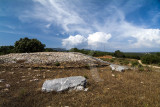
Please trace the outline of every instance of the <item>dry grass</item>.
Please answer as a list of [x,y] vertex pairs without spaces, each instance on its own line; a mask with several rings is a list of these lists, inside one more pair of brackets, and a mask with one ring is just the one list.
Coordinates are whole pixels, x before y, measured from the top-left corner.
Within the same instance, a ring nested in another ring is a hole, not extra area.
[[[5,79],[5,81],[0,84],[0,106],[5,107],[43,107],[52,106],[50,107],[68,106],[72,107],[74,106],[78,106],[82,107],[87,106],[92,107],[96,106],[109,107],[109,106],[114,107],[131,107],[135,106],[150,107],[150,106],[155,107],[160,107],[160,72],[145,72],[131,71],[127,71],[123,73],[115,72],[111,72],[110,67],[100,67],[94,71],[86,68],[56,69],[46,70],[48,69],[32,69],[16,68],[12,68],[6,67],[8,68],[0,67],[0,79]],[[86,92],[82,91],[76,92],[70,92],[54,93],[56,92],[49,93],[45,93],[41,92],[41,87],[43,83],[46,79],[51,79],[63,77],[73,76],[77,76],[79,75],[88,77],[87,81],[88,81],[87,87],[90,89]],[[4,91],[6,83],[11,85],[8,91]],[[38,79],[38,81],[30,81],[30,80]],[[98,73],[100,78],[96,77]],[[1,73],[5,70],[6,72]]]

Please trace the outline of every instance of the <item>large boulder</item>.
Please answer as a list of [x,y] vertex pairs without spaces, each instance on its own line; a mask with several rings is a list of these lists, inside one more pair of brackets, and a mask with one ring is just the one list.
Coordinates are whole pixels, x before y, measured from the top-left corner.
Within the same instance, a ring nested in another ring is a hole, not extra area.
[[112,70],[116,71],[123,72],[129,68],[127,67],[114,64],[111,64],[110,66]]
[[73,77],[60,78],[51,80],[47,80],[43,83],[42,90],[43,91],[49,92],[54,91],[59,92],[64,91],[70,89],[76,89],[81,86],[83,88],[85,88],[86,84],[86,78],[85,78],[81,76],[71,76]]

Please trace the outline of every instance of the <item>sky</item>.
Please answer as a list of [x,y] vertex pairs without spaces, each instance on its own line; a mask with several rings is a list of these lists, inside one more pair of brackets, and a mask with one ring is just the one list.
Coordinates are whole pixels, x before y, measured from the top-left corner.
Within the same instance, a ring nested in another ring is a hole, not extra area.
[[126,52],[160,52],[160,0],[0,0],[0,46],[14,45],[14,42],[20,39],[25,37],[32,38],[36,38],[46,45],[46,47],[51,48],[64,48],[69,49],[75,47],[82,49],[88,49],[105,51],[112,52],[116,50],[120,50]]

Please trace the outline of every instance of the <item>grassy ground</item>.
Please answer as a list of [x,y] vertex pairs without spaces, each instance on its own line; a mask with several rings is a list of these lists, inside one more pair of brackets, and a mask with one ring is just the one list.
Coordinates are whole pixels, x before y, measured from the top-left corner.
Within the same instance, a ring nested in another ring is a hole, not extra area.
[[[60,69],[32,69],[20,68],[0,67],[0,79],[4,79],[4,82],[0,82],[0,106],[3,107],[58,107],[63,106],[61,107],[68,106],[72,107],[75,106],[82,106],[80,107],[88,106],[97,107],[95,106],[110,107],[130,107],[134,106],[141,107],[160,107],[160,72],[147,72],[143,71],[143,72],[131,70],[132,71],[127,71],[123,73],[116,72],[112,72],[108,66],[105,67],[93,68],[92,70],[87,68],[82,68]],[[76,92],[77,91],[70,92],[66,91],[61,93],[51,92],[53,93],[47,93],[41,92],[41,88],[43,83],[46,79],[51,79],[63,77],[74,76],[79,76],[79,75],[87,77],[88,82],[87,87],[90,89],[86,92],[82,91]],[[11,84],[9,86],[5,84]],[[96,76],[99,75],[99,79],[98,76]]]

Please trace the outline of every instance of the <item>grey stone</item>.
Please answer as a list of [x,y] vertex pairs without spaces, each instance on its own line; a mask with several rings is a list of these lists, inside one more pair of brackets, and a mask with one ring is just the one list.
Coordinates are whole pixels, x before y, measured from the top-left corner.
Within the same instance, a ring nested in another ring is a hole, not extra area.
[[0,79],[0,82],[4,82],[4,79]]
[[112,70],[116,71],[123,72],[129,68],[127,67],[114,64],[111,64],[110,66]]
[[43,83],[42,90],[43,91],[49,92],[54,91],[59,92],[64,91],[70,89],[74,89],[76,88],[77,90],[77,87],[80,88],[79,86],[83,86],[81,88],[83,87],[83,90],[86,84],[86,78],[81,76],[71,76],[73,77],[60,78],[51,80],[47,80]]

